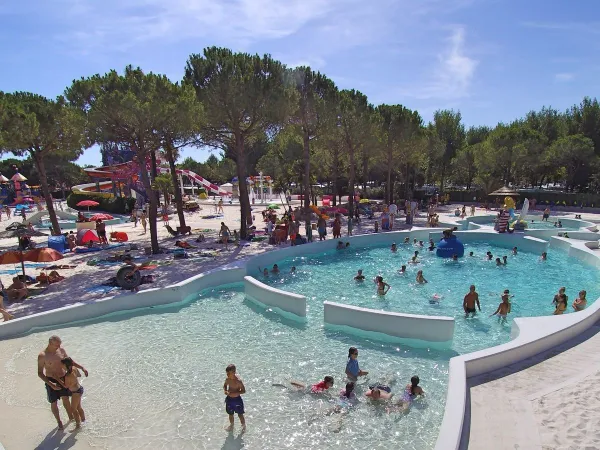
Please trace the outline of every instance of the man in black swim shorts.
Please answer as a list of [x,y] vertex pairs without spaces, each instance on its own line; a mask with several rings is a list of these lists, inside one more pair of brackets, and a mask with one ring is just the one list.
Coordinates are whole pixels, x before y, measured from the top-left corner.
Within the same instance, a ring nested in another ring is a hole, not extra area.
[[465,317],[466,319],[471,313],[474,317],[477,312],[476,305],[480,312],[480,303],[478,297],[478,293],[476,293],[476,289],[475,285],[471,285],[469,293],[464,297],[463,306],[465,313]]

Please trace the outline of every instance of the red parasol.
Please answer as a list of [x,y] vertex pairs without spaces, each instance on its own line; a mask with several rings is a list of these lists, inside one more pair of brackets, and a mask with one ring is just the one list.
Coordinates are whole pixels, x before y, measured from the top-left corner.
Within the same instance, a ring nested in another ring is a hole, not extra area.
[[90,221],[105,220],[111,220],[115,218],[112,215],[104,213],[96,213],[89,218]]

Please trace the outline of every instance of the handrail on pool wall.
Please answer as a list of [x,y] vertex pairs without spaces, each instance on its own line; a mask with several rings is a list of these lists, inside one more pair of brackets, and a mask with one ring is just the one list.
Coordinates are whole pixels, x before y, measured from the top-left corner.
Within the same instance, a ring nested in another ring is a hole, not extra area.
[[[517,362],[572,339],[592,326],[600,319],[600,298],[585,311],[561,316],[518,318],[514,319],[513,340],[505,344],[450,359],[448,389],[445,412],[435,450],[460,449],[466,408],[466,388],[467,378],[495,370],[500,367]],[[135,294],[107,298],[68,306],[0,323],[0,339],[5,339],[28,333],[36,328],[52,327],[80,321],[84,321],[117,312],[125,312],[147,307],[185,302],[198,291],[227,284],[242,282],[249,271],[259,263],[264,266],[292,256],[321,253],[335,248],[337,240],[327,240],[319,243],[290,247],[276,251],[263,253],[235,263],[194,276],[176,284],[162,288],[145,290]],[[424,228],[412,230],[360,235],[343,238],[355,245],[369,244],[374,245],[389,244],[406,236],[419,239],[438,236],[442,228]],[[473,230],[456,233],[467,241],[490,239],[493,243],[506,245],[517,241],[536,250],[548,247],[548,242],[537,238]],[[600,266],[600,252],[595,252],[586,246],[584,241],[569,242],[568,254],[590,265]],[[559,241],[564,246],[564,238]]]

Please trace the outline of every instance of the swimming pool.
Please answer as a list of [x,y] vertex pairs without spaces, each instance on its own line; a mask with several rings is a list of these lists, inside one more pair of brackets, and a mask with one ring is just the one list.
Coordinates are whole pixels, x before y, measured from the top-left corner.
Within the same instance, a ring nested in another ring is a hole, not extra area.
[[[456,317],[453,349],[461,354],[504,343],[510,339],[511,318],[504,324],[499,324],[496,318],[489,318],[500,302],[500,294],[508,288],[514,296],[511,317],[525,317],[553,314],[552,300],[559,287],[566,286],[570,302],[582,288],[588,291],[587,299],[595,299],[600,293],[597,285],[600,275],[598,271],[561,251],[550,249],[547,261],[540,261],[538,254],[523,252],[513,256],[510,249],[481,242],[465,243],[465,257],[456,262],[439,258],[425,247],[398,243],[398,252],[392,253],[389,247],[352,248],[280,261],[282,275],[265,278],[255,274],[260,280],[277,288],[302,294],[311,299],[311,308],[322,308],[322,302],[328,300],[362,307],[413,314]],[[471,284],[475,284],[479,293],[482,311],[476,318],[465,320],[461,303]],[[373,278],[380,274],[392,287],[385,297],[377,296]],[[362,269],[367,279],[360,284],[352,280],[358,269]],[[423,270],[427,284],[417,284],[415,278],[418,270]],[[507,255],[507,266],[496,266],[495,258]],[[415,250],[419,252],[419,264],[408,263]],[[485,257],[487,250],[493,253],[495,259],[489,262]],[[398,270],[404,263],[407,267],[405,274],[399,274]],[[294,276],[289,273],[292,264],[298,269]],[[433,303],[434,295],[442,298]],[[475,257],[466,256],[472,251]]]
[[[35,376],[32,362],[50,334],[59,334],[70,354],[90,370],[91,377],[85,380],[84,404],[89,420],[78,438],[108,448],[258,448],[262,449],[297,448],[386,448],[429,449],[434,446],[444,412],[449,359],[455,355],[509,340],[510,326],[487,317],[499,302],[497,289],[509,288],[517,295],[513,301],[514,315],[532,315],[552,312],[551,300],[556,288],[565,283],[571,300],[579,285],[586,285],[590,302],[597,296],[593,286],[597,281],[595,270],[567,257],[565,252],[550,250],[548,262],[538,263],[536,254],[521,253],[509,259],[507,267],[498,268],[482,259],[485,251],[510,255],[507,248],[477,242],[465,245],[478,256],[455,263],[439,260],[426,250],[400,244],[400,251],[393,255],[387,246],[325,252],[280,262],[285,275],[268,281],[285,290],[295,282],[294,291],[316,289],[308,300],[307,322],[303,324],[285,319],[246,300],[239,285],[223,286],[193,294],[184,305],[150,308],[132,313],[108,316],[91,323],[78,324],[0,342],[4,369],[2,398],[10,404],[48,409],[41,383]],[[393,287],[381,308],[450,316],[456,317],[456,336],[453,349],[418,348],[348,334],[323,327],[322,301],[367,302],[372,309],[381,300],[374,296],[374,285],[367,281],[358,287],[352,279],[359,264],[369,278],[379,270]],[[342,386],[347,352],[349,346],[358,346],[361,368],[370,372],[368,379],[360,379],[358,391],[362,395],[369,383],[389,382],[397,393],[414,373],[419,375],[427,395],[424,403],[416,403],[408,415],[387,414],[384,407],[362,402],[347,415],[324,415],[335,403],[326,399],[286,391],[271,384],[297,379],[310,384],[329,374],[335,377],[334,397]],[[225,365],[235,362],[249,392],[245,395],[248,429],[246,435],[229,435],[222,430],[226,422],[222,390]],[[483,312],[478,318],[465,320],[459,307],[473,277],[479,288]],[[414,266],[404,278],[394,271],[417,248],[428,286],[414,286]],[[443,296],[440,305],[429,305],[430,295],[437,292]],[[298,266],[296,279],[288,276],[290,264]],[[499,278],[508,282],[488,284]],[[121,301],[135,301],[134,296]]]
[[[11,356],[4,365],[8,375],[2,379],[2,395],[8,404],[48,409],[41,381],[35,378],[27,385],[22,381],[34,375],[33,361],[50,334],[59,334],[68,353],[90,370],[90,377],[83,382],[86,390],[83,401],[88,421],[78,438],[110,449],[125,448],[219,449],[225,448],[278,449],[317,449],[378,448],[428,449],[434,447],[444,410],[449,359],[457,353],[450,350],[417,349],[358,337],[324,329],[321,314],[311,307],[306,325],[286,320],[271,311],[265,311],[246,299],[237,285],[201,292],[183,306],[167,307],[110,317],[99,322],[32,334],[0,343],[0,353]],[[369,383],[389,382],[396,391],[404,386],[414,374],[420,374],[427,397],[424,402],[415,404],[408,415],[387,414],[384,406],[375,406],[363,401],[348,414],[323,415],[336,404],[329,397],[305,395],[275,387],[272,383],[287,383],[292,379],[314,384],[327,374],[335,377],[332,397],[336,398],[343,383],[346,358],[350,346],[358,346],[361,369],[370,371],[370,376],[361,378],[357,390],[362,396]],[[242,437],[227,434],[223,429],[227,421],[222,388],[225,377],[225,366],[235,363],[247,389],[245,401],[248,432]]]

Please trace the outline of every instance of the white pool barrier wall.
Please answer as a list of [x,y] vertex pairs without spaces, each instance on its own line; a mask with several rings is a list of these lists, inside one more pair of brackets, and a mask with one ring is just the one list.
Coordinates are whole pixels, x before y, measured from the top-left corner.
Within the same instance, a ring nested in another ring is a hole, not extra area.
[[349,327],[364,331],[381,333],[398,338],[420,340],[448,344],[452,342],[454,330],[454,318],[439,316],[430,316],[406,314],[370,309],[332,302],[324,301],[324,321],[328,324]]
[[250,276],[244,276],[244,282],[245,294],[249,299],[257,302],[263,305],[274,307],[284,312],[290,313],[302,318],[306,318],[306,298],[305,296],[277,289],[263,283]]

